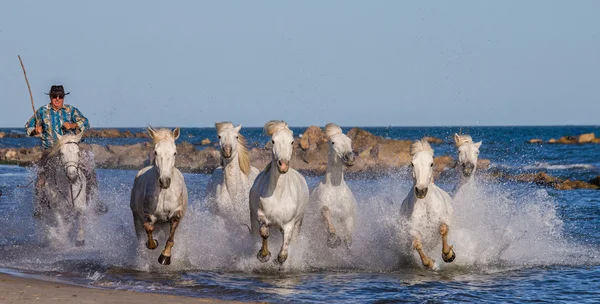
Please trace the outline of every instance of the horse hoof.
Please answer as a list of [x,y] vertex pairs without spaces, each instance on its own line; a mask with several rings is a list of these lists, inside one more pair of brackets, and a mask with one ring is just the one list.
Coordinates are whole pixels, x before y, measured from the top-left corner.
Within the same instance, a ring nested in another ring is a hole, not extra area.
[[85,245],[85,240],[80,240],[82,241],[77,240],[75,244],[77,248],[78,247],[81,247]]
[[285,262],[287,259],[287,257],[283,258],[278,256],[278,258],[272,261],[276,264],[280,266],[282,266]]
[[327,242],[328,247],[333,248],[335,248],[341,245],[341,238],[335,234],[330,232]]
[[171,263],[171,257],[169,256],[165,256],[161,253],[158,259],[158,262],[163,265],[170,265]]
[[155,239],[154,238],[155,246],[156,247],[151,247],[149,243],[147,241],[146,243],[146,247],[149,249],[153,250],[157,248],[159,244],[159,242]]
[[456,257],[455,253],[452,249],[452,256],[449,258],[447,258],[447,255],[443,253],[442,252],[442,257],[444,261],[444,262],[449,263],[453,262]]
[[260,250],[257,255],[257,259],[261,262],[264,263],[270,260],[271,256],[271,254],[269,250],[268,253],[266,256],[262,256]]

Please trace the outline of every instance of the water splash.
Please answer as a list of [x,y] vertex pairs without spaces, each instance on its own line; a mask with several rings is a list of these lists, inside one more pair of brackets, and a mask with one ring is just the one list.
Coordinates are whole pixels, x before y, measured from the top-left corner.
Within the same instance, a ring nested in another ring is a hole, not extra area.
[[[129,203],[129,193],[134,172],[128,171],[105,170],[110,173],[101,189],[102,198],[110,207],[109,213],[102,216],[89,215],[86,225],[86,247],[80,248],[64,245],[54,247],[23,235],[24,243],[14,242],[1,248],[8,258],[0,262],[1,267],[14,267],[26,270],[68,272],[92,260],[106,267],[128,269],[135,271],[167,273],[198,270],[253,273],[301,273],[325,270],[371,272],[384,272],[421,268],[412,248],[406,246],[408,240],[399,215],[400,206],[411,185],[405,173],[374,179],[349,180],[349,185],[357,198],[359,210],[354,233],[354,242],[349,250],[343,246],[333,249],[326,246],[326,233],[318,213],[309,206],[300,237],[290,247],[288,261],[281,267],[271,262],[262,264],[254,257],[260,246],[260,237],[252,237],[244,223],[233,223],[205,211],[203,198],[193,190],[189,207],[176,236],[171,267],[158,264],[157,259],[166,239],[165,228],[156,234],[160,244],[156,250],[147,250],[135,236]],[[478,181],[461,189],[454,202],[455,220],[450,229],[449,240],[458,255],[453,264],[443,264],[438,254],[431,256],[438,261],[439,270],[489,272],[553,265],[600,265],[597,249],[573,241],[564,235],[564,225],[557,212],[557,204],[546,190],[523,184],[501,184],[495,181]],[[280,233],[273,228],[269,240],[272,257],[276,257],[281,241]],[[197,175],[188,186],[194,189],[206,182],[209,176]],[[5,218],[10,226],[18,226],[20,221],[34,219],[14,216]],[[31,195],[16,196],[25,206]],[[47,234],[48,230],[40,229],[36,234]],[[26,212],[27,207],[21,206],[17,212]],[[441,245],[434,251],[441,253]]]

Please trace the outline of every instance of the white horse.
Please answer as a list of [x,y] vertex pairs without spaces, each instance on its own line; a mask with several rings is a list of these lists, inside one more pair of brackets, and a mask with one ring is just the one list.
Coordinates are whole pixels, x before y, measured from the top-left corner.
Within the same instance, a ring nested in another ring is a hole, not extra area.
[[264,127],[265,133],[272,137],[272,160],[257,177],[250,191],[250,199],[249,203],[253,236],[259,231],[263,241],[257,257],[262,262],[267,262],[271,256],[268,247],[267,240],[269,236],[271,225],[279,228],[284,238],[276,262],[283,264],[288,256],[288,249],[292,236],[297,236],[300,231],[306,206],[309,198],[309,191],[305,178],[297,171],[289,167],[290,160],[292,156],[294,140],[292,132],[284,121],[270,121]]
[[146,167],[137,173],[131,193],[130,206],[132,211],[135,228],[138,239],[142,239],[145,231],[147,235],[146,248],[154,250],[158,245],[158,241],[154,239],[152,235],[156,224],[170,224],[169,236],[166,242],[165,247],[158,259],[160,264],[169,265],[171,261],[171,250],[174,244],[174,234],[187,209],[188,197],[187,188],[182,173],[174,167],[175,163],[176,148],[175,141],[180,135],[179,127],[172,131],[165,129],[155,130],[149,127],[148,132],[153,141],[154,147],[154,165]]
[[256,177],[259,173],[258,169],[251,166],[249,156],[244,137],[239,133],[241,125],[234,127],[231,122],[223,122],[215,124],[219,140],[222,166],[216,169],[213,173],[207,187],[205,196],[209,205],[209,209],[214,213],[229,219],[242,223],[247,223],[248,217],[249,196],[248,193]]
[[[352,235],[357,206],[356,200],[350,189],[345,182],[343,170],[345,166],[352,166],[354,163],[354,153],[352,152],[351,139],[343,133],[340,127],[332,123],[328,123],[325,128],[325,133],[328,140],[329,148],[328,164],[326,173],[322,180],[312,192],[310,198],[311,204],[315,204],[320,211],[328,233],[327,245],[332,248],[338,247],[341,243],[341,239],[337,234],[341,234],[346,245],[348,248],[352,243]],[[340,230],[336,230],[336,224]]]
[[433,183],[433,159],[434,151],[426,140],[420,140],[413,143],[410,150],[410,154],[412,158],[411,166],[414,185],[403,202],[401,208],[401,214],[407,219],[412,239],[412,244],[418,253],[424,266],[430,268],[434,268],[434,261],[429,258],[424,252],[423,247],[427,250],[432,250],[439,241],[438,232],[441,236],[442,246],[442,259],[449,264],[456,258],[452,246],[448,246],[447,237],[453,216],[452,198],[443,190]]
[[472,181],[476,170],[479,153],[479,149],[482,143],[481,141],[474,143],[471,136],[467,135],[461,135],[455,134],[454,137],[455,144],[458,150],[458,162],[456,166],[459,177],[459,181],[452,192],[454,198],[459,190],[464,186]]
[[[42,218],[50,225],[56,224],[65,227],[67,231],[71,230],[72,222],[68,219],[74,216],[77,220],[77,227],[76,246],[83,246],[85,243],[84,226],[85,212],[87,208],[86,193],[87,180],[82,169],[82,162],[79,144],[83,135],[83,131],[76,135],[62,135],[57,134],[57,141],[52,148],[44,165],[43,163],[46,182],[42,190],[47,201],[47,206],[42,206]],[[46,213],[51,213],[53,217],[50,216]]]

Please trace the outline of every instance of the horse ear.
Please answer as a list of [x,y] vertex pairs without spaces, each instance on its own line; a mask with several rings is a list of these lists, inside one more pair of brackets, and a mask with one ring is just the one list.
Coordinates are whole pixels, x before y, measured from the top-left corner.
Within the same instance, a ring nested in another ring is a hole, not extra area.
[[239,124],[236,128],[235,126],[235,130],[239,133],[242,127],[241,123],[240,126]]
[[482,141],[478,141],[480,142],[475,143],[476,147],[479,148],[480,148],[480,147],[482,143]]
[[149,135],[151,139],[154,139],[155,135],[155,131],[152,127],[152,126],[149,125],[147,129]]
[[180,136],[180,128],[178,127],[177,126],[173,132],[173,136],[175,140],[179,138],[178,137]]
[[80,133],[79,131],[79,135],[78,133],[76,138],[77,142],[81,142],[81,141],[83,137],[83,133],[84,133],[82,130]]
[[459,142],[459,136],[456,132],[453,137],[456,144],[457,143]]

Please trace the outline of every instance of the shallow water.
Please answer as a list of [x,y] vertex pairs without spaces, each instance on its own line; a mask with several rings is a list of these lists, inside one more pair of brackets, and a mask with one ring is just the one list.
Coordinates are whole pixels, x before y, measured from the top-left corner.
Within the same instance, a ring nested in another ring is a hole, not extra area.
[[[290,248],[290,257],[281,269],[271,262],[261,264],[255,257],[260,241],[250,239],[246,227],[229,223],[206,212],[202,201],[203,191],[210,176],[201,174],[185,174],[190,193],[190,207],[176,238],[172,266],[165,267],[155,262],[160,252],[138,248],[129,207],[129,195],[135,172],[124,170],[98,170],[101,196],[110,207],[108,215],[89,217],[85,247],[74,247],[68,237],[57,233],[48,239],[48,232],[32,218],[31,187],[19,188],[33,178],[33,169],[0,165],[0,216],[5,224],[0,237],[0,267],[20,272],[50,275],[79,284],[99,287],[248,301],[295,302],[471,302],[598,302],[600,293],[600,192],[592,190],[559,191],[525,183],[508,183],[480,178],[474,187],[465,190],[455,201],[455,218],[449,238],[458,256],[453,264],[444,264],[437,249],[430,254],[439,267],[434,271],[424,271],[405,247],[406,235],[399,223],[399,207],[410,186],[408,171],[374,178],[357,177],[347,181],[358,200],[359,214],[352,249],[329,249],[325,244],[325,236],[314,222],[314,215],[307,214],[301,238]],[[546,163],[565,176],[581,179],[598,174],[597,148],[582,146],[533,146],[515,142],[502,152],[491,149],[505,135],[499,135],[482,147],[481,158],[489,158],[503,170],[519,172],[533,169],[524,167]],[[453,185],[453,175],[449,172],[436,182],[448,191]],[[275,257],[279,245],[278,233],[272,232],[270,249]],[[528,149],[528,155],[514,158],[513,151]],[[434,146],[437,156],[452,146]],[[309,187],[317,183],[319,177],[308,177]],[[563,157],[568,149],[576,158]],[[164,245],[164,237],[158,240]]]

